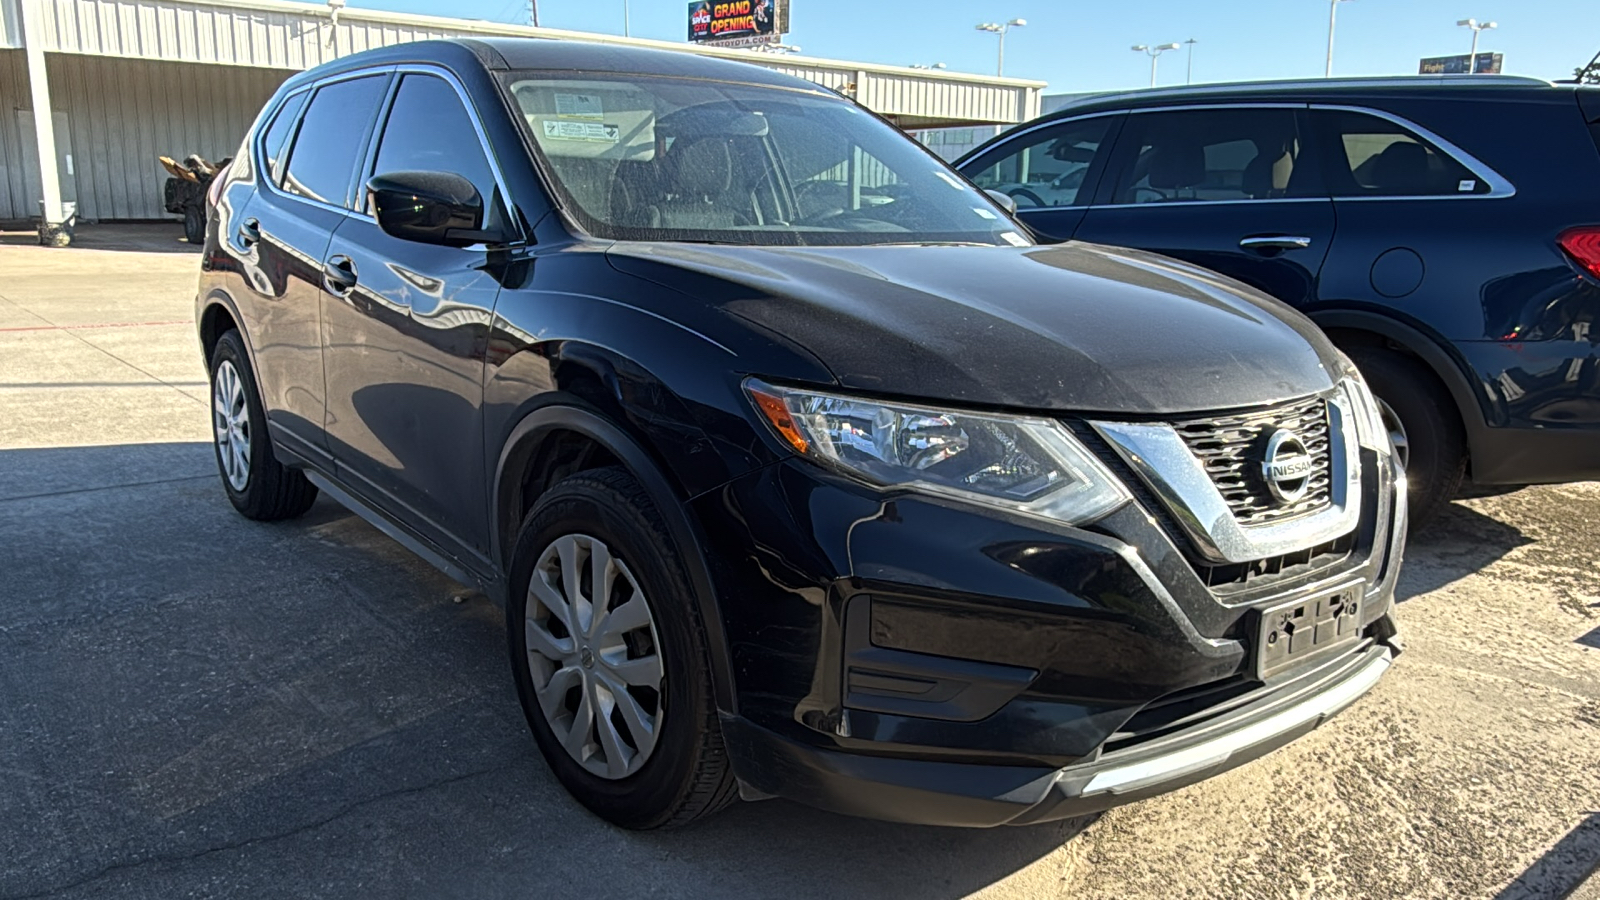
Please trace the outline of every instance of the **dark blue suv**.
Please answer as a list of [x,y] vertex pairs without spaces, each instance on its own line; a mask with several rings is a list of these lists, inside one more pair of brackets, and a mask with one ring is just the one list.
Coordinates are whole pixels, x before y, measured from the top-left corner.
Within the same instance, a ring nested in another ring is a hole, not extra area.
[[1423,521],[1449,501],[1465,476],[1478,485],[1520,485],[1600,478],[1600,370],[1593,327],[1600,298],[1600,90],[1515,77],[1483,76],[1466,79],[1412,77],[1218,85],[1095,96],[1002,135],[956,163],[979,186],[1014,197],[1020,216],[1041,238],[1136,247],[1187,260],[1264,291],[1309,315],[1356,362],[1384,406],[1387,424],[1409,472],[1413,521]]

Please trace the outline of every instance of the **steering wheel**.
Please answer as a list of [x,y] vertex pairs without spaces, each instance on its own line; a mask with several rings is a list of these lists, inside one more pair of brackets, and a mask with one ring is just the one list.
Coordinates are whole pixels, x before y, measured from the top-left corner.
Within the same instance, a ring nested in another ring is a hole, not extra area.
[[[1133,202],[1137,203],[1144,202],[1164,202],[1170,199],[1163,191],[1145,186],[1136,186],[1132,189],[1133,195]],[[1142,192],[1148,195],[1153,195],[1154,199],[1140,199],[1140,192]]]
[[1041,207],[1045,205],[1042,199],[1034,192],[1027,188],[1017,188],[1008,192],[1008,195],[1016,201],[1019,208],[1023,208],[1024,204],[1021,201],[1027,200],[1027,207]]

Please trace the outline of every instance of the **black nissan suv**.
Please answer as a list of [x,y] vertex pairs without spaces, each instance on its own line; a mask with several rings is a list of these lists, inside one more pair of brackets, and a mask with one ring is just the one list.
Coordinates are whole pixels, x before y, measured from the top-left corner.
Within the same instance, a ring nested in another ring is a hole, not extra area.
[[1304,316],[1191,264],[1137,251],[1035,244],[1004,209],[882,120],[837,94],[773,70],[683,53],[546,41],[425,42],[362,53],[290,78],[264,109],[213,198],[197,300],[199,337],[212,377],[216,455],[228,499],[251,519],[293,518],[324,491],[448,574],[504,603],[513,676],[533,735],[555,775],[591,811],[630,828],[683,825],[735,799],[778,795],[837,811],[894,820],[966,825],[1034,822],[1092,811],[1193,782],[1267,752],[1314,728],[1373,686],[1398,652],[1391,612],[1407,508],[1378,406],[1353,365]]
[[1147,249],[1204,266],[1285,301],[1308,315],[1356,362],[1376,394],[1408,477],[1413,521],[1422,524],[1453,497],[1464,475],[1480,487],[1600,479],[1600,372],[1594,328],[1600,297],[1600,89],[1506,76],[1412,77],[1202,85],[1086,98],[996,138],[955,163],[979,186],[1012,195],[1020,218],[1043,240],[1074,240]]

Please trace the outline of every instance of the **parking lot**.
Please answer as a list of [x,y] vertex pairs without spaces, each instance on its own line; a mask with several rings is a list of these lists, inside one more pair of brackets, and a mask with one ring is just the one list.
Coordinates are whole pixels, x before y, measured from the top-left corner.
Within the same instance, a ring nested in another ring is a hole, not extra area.
[[1084,821],[980,832],[907,827],[839,818],[782,801],[742,804],[690,831],[634,835],[602,824],[566,797],[531,742],[507,672],[501,614],[326,498],[302,520],[268,526],[235,515],[218,483],[210,445],[206,378],[190,323],[197,257],[173,225],[85,229],[77,249],[49,250],[0,237],[0,900],[30,897],[346,896],[957,897],[1528,897],[1591,896],[1581,884],[1600,860],[1600,484],[1545,487],[1462,500],[1410,543],[1397,612],[1408,650],[1376,690],[1325,728],[1258,762],[1196,786]]

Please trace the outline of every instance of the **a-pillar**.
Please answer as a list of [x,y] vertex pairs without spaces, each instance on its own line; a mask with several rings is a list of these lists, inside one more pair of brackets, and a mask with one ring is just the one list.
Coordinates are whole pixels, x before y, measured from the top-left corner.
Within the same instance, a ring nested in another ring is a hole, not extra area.
[[22,24],[42,196],[39,242],[49,246],[66,246],[71,240],[71,223],[65,222],[60,186],[52,109],[44,50],[46,28],[42,0],[21,0]]

